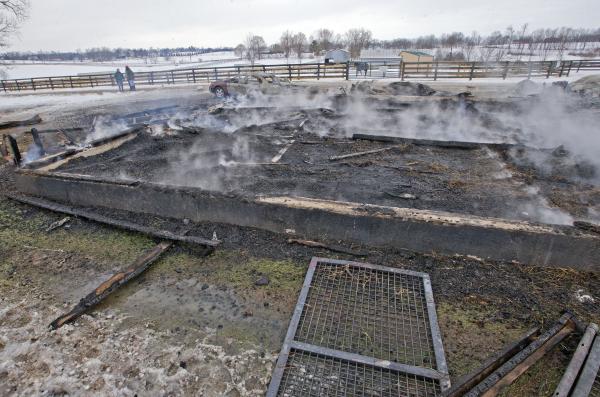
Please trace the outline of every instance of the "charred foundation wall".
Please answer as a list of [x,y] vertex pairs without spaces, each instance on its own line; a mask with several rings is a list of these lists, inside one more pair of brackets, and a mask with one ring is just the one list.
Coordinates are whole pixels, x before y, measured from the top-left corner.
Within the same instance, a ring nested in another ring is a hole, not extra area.
[[376,246],[389,246],[429,253],[472,255],[496,260],[513,261],[535,265],[567,267],[590,270],[600,270],[600,237],[580,233],[575,230],[504,220],[461,215],[320,200],[285,197],[242,198],[207,192],[199,189],[182,188],[139,182],[130,183],[114,180],[86,179],[48,173],[44,175],[23,171],[17,174],[17,187],[23,193],[77,206],[98,206],[183,219],[187,218],[197,222],[216,222],[259,228],[280,233],[290,232],[308,239],[321,240],[334,239]]

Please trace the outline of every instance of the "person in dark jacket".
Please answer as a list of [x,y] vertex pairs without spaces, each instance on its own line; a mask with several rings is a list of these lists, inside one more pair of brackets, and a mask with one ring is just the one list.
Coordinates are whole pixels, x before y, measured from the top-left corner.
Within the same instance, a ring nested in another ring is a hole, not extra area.
[[134,73],[131,68],[128,67],[130,66],[126,66],[125,70],[127,78],[128,83],[131,91],[135,91],[135,84],[134,77]]
[[123,86],[124,76],[120,69],[117,69],[116,73],[114,75],[115,80],[118,86],[119,91],[122,92],[123,92]]

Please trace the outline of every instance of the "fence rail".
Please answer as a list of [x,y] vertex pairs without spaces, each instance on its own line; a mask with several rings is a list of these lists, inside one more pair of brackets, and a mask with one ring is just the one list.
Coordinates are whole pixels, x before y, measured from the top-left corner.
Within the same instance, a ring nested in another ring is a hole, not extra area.
[[[338,78],[346,79],[348,75],[348,64],[305,63],[307,64],[294,64],[237,66],[179,69],[159,71],[141,72],[135,72],[135,79],[136,85],[157,85],[208,82],[240,75],[264,72],[292,80]],[[103,87],[116,86],[113,72],[70,76],[42,77],[35,78],[0,80],[0,88],[4,91],[29,91],[62,89]]]
[[[583,70],[600,71],[600,60],[571,60],[567,61],[493,62],[436,61],[432,62],[396,62],[392,63],[370,62],[367,70],[357,67],[357,62],[332,64],[318,63],[214,67],[179,69],[135,73],[136,85],[167,85],[174,84],[208,82],[240,75],[260,72],[272,74],[292,80],[338,78],[344,79],[371,78],[430,79],[466,78],[470,80],[477,78],[538,77],[563,77]],[[104,87],[117,86],[112,72],[71,76],[63,76],[0,80],[0,90],[5,92]]]

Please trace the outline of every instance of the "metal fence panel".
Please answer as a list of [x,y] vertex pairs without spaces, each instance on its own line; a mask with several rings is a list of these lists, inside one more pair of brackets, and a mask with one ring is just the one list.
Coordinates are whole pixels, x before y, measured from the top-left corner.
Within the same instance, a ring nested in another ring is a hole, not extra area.
[[373,392],[383,395],[408,394],[418,396],[436,396],[449,387],[448,373],[428,274],[362,263],[313,257],[269,388],[268,395],[368,395]]

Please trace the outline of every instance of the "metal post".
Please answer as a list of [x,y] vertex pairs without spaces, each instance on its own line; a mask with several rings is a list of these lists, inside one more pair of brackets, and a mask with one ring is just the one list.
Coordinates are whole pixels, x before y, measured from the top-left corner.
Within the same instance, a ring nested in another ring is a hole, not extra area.
[[509,66],[510,62],[506,60],[504,69],[503,74],[503,79],[504,81],[507,77]]

